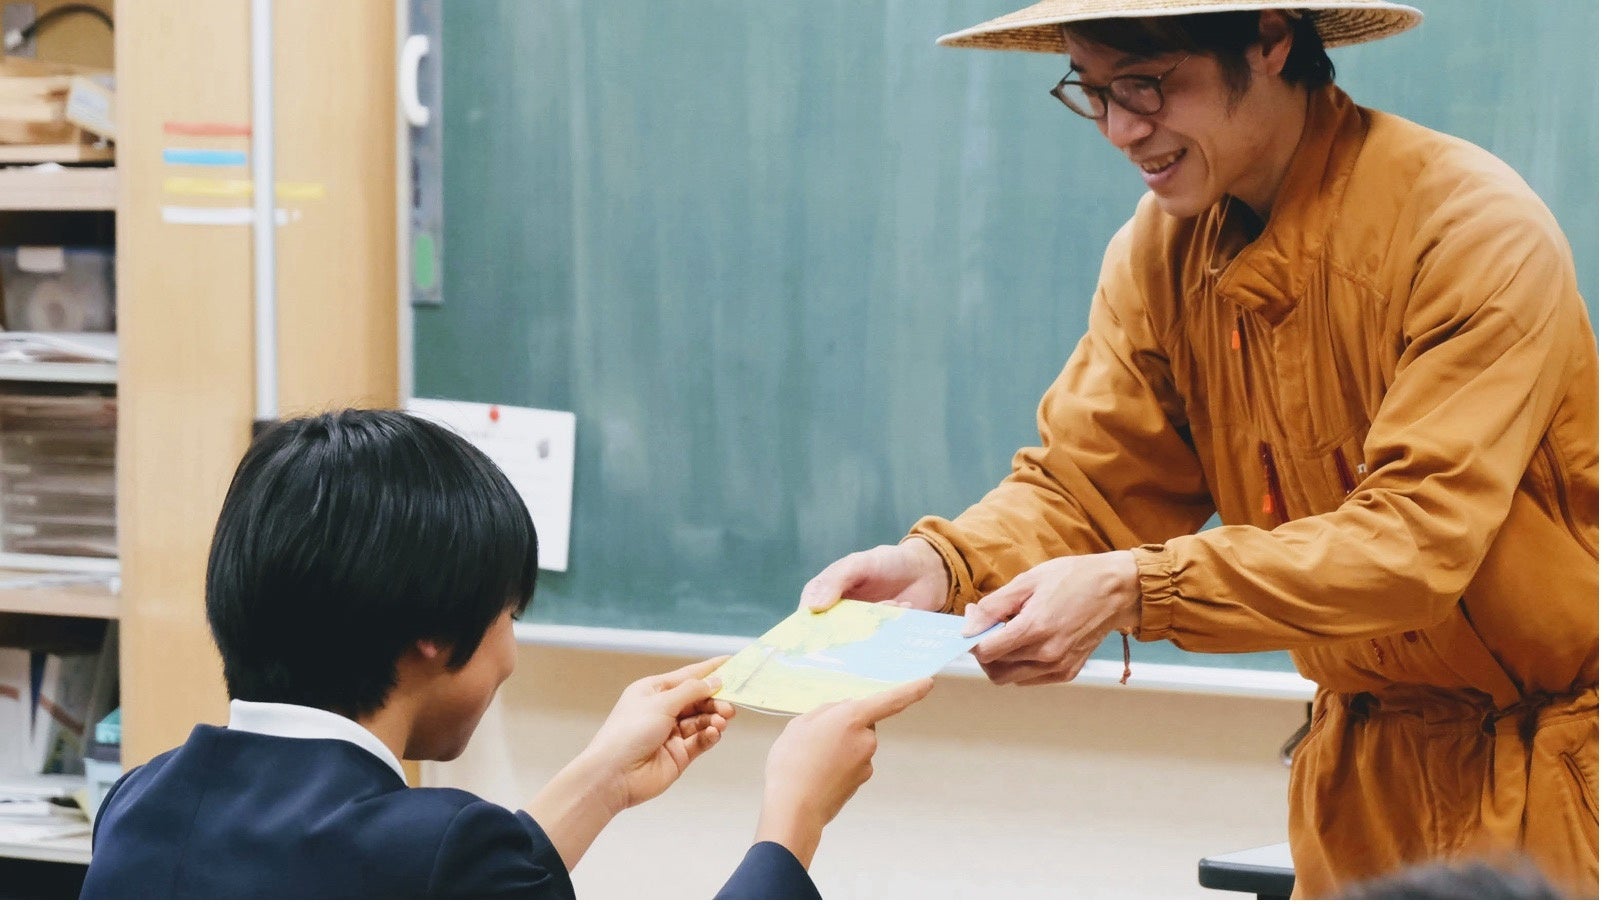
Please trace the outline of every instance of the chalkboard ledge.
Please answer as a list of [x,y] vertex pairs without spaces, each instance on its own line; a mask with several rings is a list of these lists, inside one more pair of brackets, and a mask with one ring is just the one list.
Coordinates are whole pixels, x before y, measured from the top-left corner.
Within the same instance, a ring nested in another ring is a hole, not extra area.
[[[737,652],[754,641],[747,637],[599,627],[554,625],[518,622],[514,628],[519,643],[599,651],[705,658]],[[1296,673],[1233,668],[1134,663],[1129,689],[1194,693],[1225,696],[1312,701],[1316,685]],[[1075,683],[1085,686],[1118,686],[1123,664],[1118,662],[1094,659],[1085,666]],[[984,674],[972,657],[964,656],[940,671],[942,675],[983,678]]]

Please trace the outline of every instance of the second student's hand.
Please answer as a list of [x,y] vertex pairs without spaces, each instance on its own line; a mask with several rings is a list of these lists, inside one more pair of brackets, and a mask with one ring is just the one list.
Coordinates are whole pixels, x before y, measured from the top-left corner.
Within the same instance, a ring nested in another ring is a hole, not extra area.
[[618,810],[632,807],[658,796],[683,774],[691,762],[718,742],[735,712],[733,704],[712,698],[722,685],[721,679],[710,674],[730,657],[721,655],[665,674],[644,677],[626,687],[615,706],[580,758],[599,765],[610,772]]
[[723,655],[667,673],[641,678],[628,686],[589,745],[541,790],[527,809],[544,830],[571,871],[607,823],[621,811],[658,796],[683,774],[691,762],[716,744],[735,712],[731,703],[710,699],[722,683],[710,674],[729,657]]
[[825,827],[873,773],[872,758],[877,749],[876,723],[897,714],[926,696],[934,685],[931,677],[896,686],[868,698],[828,704],[792,719],[770,750],[765,771],[765,787],[756,841],[771,841],[788,848],[806,870],[810,865]]

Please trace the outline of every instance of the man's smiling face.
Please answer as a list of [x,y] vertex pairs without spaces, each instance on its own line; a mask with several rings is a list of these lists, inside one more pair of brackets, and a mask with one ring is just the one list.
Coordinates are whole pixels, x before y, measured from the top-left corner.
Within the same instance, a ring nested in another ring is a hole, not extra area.
[[1233,93],[1216,58],[1202,54],[1173,53],[1156,56],[1138,56],[1082,40],[1071,34],[1066,37],[1072,68],[1085,83],[1103,86],[1118,75],[1163,76],[1163,104],[1157,113],[1142,116],[1111,102],[1106,115],[1095,122],[1106,139],[1132,162],[1163,210],[1175,217],[1196,217],[1229,193],[1266,213],[1281,175],[1271,152],[1274,136],[1285,124],[1268,112],[1268,95],[1280,80],[1251,48],[1249,52],[1250,78],[1245,90]]

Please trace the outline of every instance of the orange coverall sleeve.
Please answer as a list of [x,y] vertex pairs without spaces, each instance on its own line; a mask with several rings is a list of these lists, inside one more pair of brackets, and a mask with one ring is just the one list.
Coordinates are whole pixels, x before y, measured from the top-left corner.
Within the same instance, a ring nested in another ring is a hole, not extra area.
[[952,581],[948,599],[948,611],[957,611],[1031,567],[1053,557],[1126,548],[1195,531],[1215,512],[1170,374],[1169,364],[1140,305],[1113,306],[1106,287],[1129,283],[1131,227],[1128,223],[1111,242],[1091,310],[1089,329],[1040,403],[1037,420],[1042,444],[1017,451],[1009,474],[998,486],[954,520],[927,516],[909,532],[930,542],[946,561]]

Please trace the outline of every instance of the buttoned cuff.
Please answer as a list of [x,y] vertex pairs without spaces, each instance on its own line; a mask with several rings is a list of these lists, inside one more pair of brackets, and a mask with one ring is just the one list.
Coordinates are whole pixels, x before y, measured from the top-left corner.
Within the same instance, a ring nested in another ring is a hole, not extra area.
[[1153,544],[1132,549],[1138,569],[1139,601],[1139,617],[1135,637],[1144,642],[1171,639],[1173,624],[1173,606],[1179,595],[1175,582],[1175,570],[1172,552],[1165,545]]

